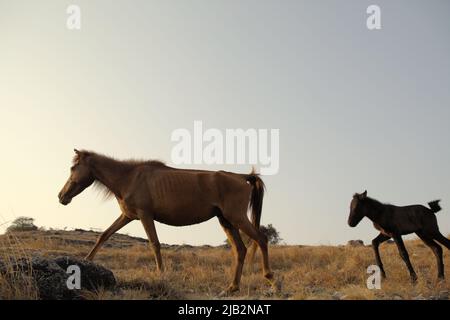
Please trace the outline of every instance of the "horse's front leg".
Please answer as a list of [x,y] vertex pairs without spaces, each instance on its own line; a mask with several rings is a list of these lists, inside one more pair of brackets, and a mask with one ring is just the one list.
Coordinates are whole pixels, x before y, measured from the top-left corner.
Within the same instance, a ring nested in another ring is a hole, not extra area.
[[160,243],[157,235],[155,226],[153,216],[143,211],[138,213],[138,216],[145,230],[154,253],[157,269],[161,273],[163,270],[162,258],[160,250]]
[[99,236],[95,245],[90,252],[85,258],[87,260],[92,261],[95,255],[105,241],[107,241],[111,235],[133,220],[122,214],[114,223]]

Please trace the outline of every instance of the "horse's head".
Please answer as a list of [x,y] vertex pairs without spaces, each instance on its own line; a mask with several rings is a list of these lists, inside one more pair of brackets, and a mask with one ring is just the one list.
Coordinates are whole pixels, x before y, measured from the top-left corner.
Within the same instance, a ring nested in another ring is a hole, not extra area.
[[91,185],[95,180],[91,170],[88,164],[88,158],[89,154],[87,152],[81,151],[74,149],[75,153],[76,154],[74,158],[73,165],[70,169],[70,175],[67,181],[62,189],[58,195],[59,201],[61,204],[66,205],[70,203],[72,199],[79,194],[85,189]]
[[350,213],[348,219],[348,224],[350,227],[354,227],[364,218],[365,214],[364,206],[363,205],[364,199],[368,198],[367,197],[367,190],[360,194],[356,193],[355,193],[352,200],[350,204]]

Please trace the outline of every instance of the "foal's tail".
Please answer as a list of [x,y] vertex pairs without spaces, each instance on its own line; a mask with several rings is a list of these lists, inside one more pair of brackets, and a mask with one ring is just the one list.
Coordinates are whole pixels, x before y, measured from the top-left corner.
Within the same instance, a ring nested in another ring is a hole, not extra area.
[[247,175],[246,179],[253,187],[250,199],[249,207],[251,210],[251,219],[254,226],[259,230],[262,210],[263,200],[265,187],[264,183],[257,173],[252,168],[252,172],[248,175]]
[[442,208],[441,207],[439,204],[440,200],[434,200],[436,201],[432,201],[428,203],[429,206],[432,212],[435,213],[439,212]]

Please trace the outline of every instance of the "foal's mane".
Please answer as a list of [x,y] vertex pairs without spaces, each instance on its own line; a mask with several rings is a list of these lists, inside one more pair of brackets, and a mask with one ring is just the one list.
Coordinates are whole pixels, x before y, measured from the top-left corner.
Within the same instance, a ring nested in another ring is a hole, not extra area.
[[371,209],[374,210],[378,211],[383,209],[383,208],[387,205],[375,199],[369,197],[365,197],[362,201],[362,203],[363,203]]
[[[118,160],[112,157],[102,154],[90,151],[85,150],[81,150],[76,154],[72,161],[74,165],[82,161],[86,160],[90,163],[94,163],[100,166],[114,171],[120,174],[121,173],[125,174],[129,172],[138,167],[146,166],[153,167],[166,167],[166,164],[164,162],[157,160],[138,160],[134,159],[122,160]],[[99,192],[103,194],[103,199],[106,200],[114,196],[113,192],[106,186],[100,181],[97,178],[94,182],[94,186]]]

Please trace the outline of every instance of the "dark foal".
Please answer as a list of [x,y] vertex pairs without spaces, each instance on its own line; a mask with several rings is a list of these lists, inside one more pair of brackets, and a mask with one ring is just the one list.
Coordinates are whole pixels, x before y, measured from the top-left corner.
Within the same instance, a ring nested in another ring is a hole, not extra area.
[[400,255],[404,261],[409,271],[411,279],[414,283],[418,278],[410,261],[409,256],[402,239],[402,235],[416,233],[425,244],[431,248],[437,260],[438,278],[444,280],[444,269],[442,248],[437,242],[450,249],[450,240],[445,237],[440,233],[435,213],[441,210],[439,204],[439,200],[428,202],[429,208],[422,205],[398,206],[388,204],[384,204],[374,199],[367,197],[367,191],[360,194],[356,193],[353,197],[350,206],[350,214],[348,220],[349,227],[354,227],[365,217],[369,218],[373,223],[374,227],[381,232],[372,242],[375,257],[383,278],[386,277],[379,251],[379,245],[391,238],[393,238],[398,248]]

